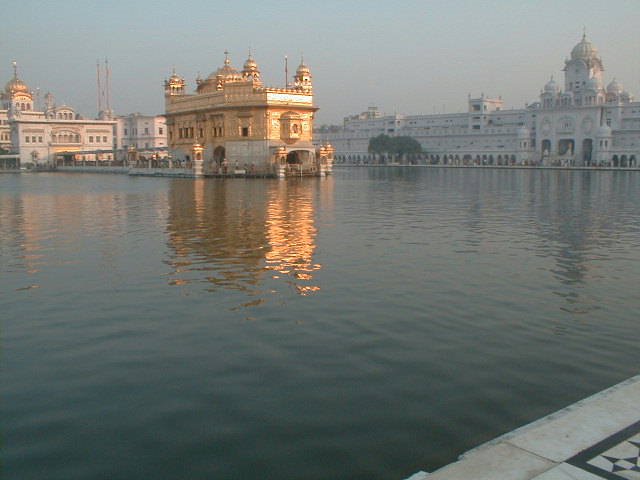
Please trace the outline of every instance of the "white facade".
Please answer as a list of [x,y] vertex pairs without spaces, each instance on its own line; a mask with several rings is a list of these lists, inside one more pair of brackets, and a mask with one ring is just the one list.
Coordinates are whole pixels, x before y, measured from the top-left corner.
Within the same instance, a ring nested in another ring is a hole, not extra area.
[[166,119],[164,115],[149,116],[138,113],[134,113],[126,116],[120,116],[116,117],[117,126],[116,129],[116,154],[118,159],[125,159],[130,148],[135,148],[138,153],[142,155],[156,155],[159,157],[167,157],[167,134]]
[[45,96],[45,110],[38,111],[34,102],[33,94],[25,83],[18,78],[17,71],[14,63],[14,76],[6,85],[1,95],[2,105],[0,112],[0,146],[11,153],[18,154],[22,165],[49,166],[81,162],[110,162],[114,160],[113,148],[116,121],[84,119],[67,105],[57,106],[51,93]]
[[374,107],[362,114],[345,118],[342,132],[322,134],[324,139],[330,141],[336,149],[336,157],[339,162],[357,163],[376,162],[381,160],[368,152],[369,139],[381,134],[413,137],[421,143],[424,153],[418,161],[437,164],[562,165],[636,166],[640,154],[640,106],[615,78],[605,88],[602,62],[597,51],[584,35],[582,39],[574,48],[564,67],[565,83],[562,91],[552,78],[540,93],[539,100],[523,109],[505,110],[501,98],[468,98],[468,112],[456,114],[418,115],[381,115]]
[[54,97],[49,92],[44,98],[44,108],[40,112],[35,104],[33,95],[28,86],[17,76],[17,69],[14,63],[14,75],[0,95],[2,102],[0,106],[0,154],[7,153],[18,154],[22,165],[46,166],[65,165],[95,165],[99,163],[120,163],[126,160],[129,147],[135,147],[139,154],[161,158],[167,156],[167,136],[166,121],[164,115],[150,116],[137,113],[112,119],[110,110],[100,112],[100,119],[86,119],[77,114],[73,108],[65,105],[57,106]]

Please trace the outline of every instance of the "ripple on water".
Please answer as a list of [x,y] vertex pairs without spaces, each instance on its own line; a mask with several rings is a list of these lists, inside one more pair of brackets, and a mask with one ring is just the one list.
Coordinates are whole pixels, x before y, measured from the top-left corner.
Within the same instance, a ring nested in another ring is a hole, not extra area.
[[117,176],[24,175],[0,178],[0,297],[3,315],[3,467],[11,478],[88,478],[180,478],[188,464],[190,476],[206,478],[252,478],[257,470],[272,478],[390,478],[402,478],[419,469],[433,470],[469,448],[636,373],[632,359],[637,354],[640,217],[633,199],[640,198],[637,173],[588,173],[455,169],[361,169],[337,169],[334,178],[285,181],[244,181],[140,179]]

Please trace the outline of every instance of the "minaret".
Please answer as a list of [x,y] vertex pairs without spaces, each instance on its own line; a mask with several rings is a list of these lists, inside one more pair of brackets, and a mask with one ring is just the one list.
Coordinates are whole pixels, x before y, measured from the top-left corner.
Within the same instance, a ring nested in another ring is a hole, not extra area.
[[185,91],[185,79],[179,76],[176,72],[174,67],[172,74],[170,78],[164,82],[165,94],[166,97],[184,95]]
[[51,118],[54,114],[55,106],[55,99],[53,95],[49,92],[47,92],[44,97],[45,105],[45,114],[47,118]]
[[586,32],[584,32],[581,41],[572,49],[570,59],[565,61],[565,92],[571,92],[576,99],[581,99],[588,84],[592,88],[599,92],[603,92],[603,64],[597,49],[593,45],[586,37]]
[[18,115],[23,111],[30,111],[34,109],[33,98],[33,94],[29,88],[18,76],[17,62],[13,60],[12,64],[14,72],[14,76],[7,84],[5,88],[5,107],[14,115]]
[[254,85],[261,85],[261,74],[257,64],[251,53],[251,50],[249,50],[249,54],[242,71],[242,76],[243,80],[248,81],[253,81]]
[[294,79],[294,88],[303,92],[311,94],[313,89],[312,88],[312,78],[309,67],[304,64],[304,60],[301,55],[301,62],[297,69]]

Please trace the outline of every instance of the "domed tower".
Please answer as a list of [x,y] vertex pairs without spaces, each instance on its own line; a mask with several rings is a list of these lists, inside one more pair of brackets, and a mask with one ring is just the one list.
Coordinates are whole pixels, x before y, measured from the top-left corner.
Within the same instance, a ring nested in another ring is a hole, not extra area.
[[603,103],[605,96],[603,91],[599,86],[597,80],[594,78],[590,78],[586,83],[584,91],[585,105],[594,105]]
[[301,91],[305,93],[312,93],[312,76],[310,70],[308,66],[304,64],[304,60],[301,58],[301,62],[297,69],[294,79],[294,88]]
[[175,96],[184,95],[185,91],[185,80],[180,76],[176,74],[175,67],[172,74],[170,78],[164,82],[165,92],[165,96]]
[[13,61],[14,75],[13,77],[5,86],[4,94],[2,96],[3,109],[4,108],[14,113],[18,113],[22,111],[31,111],[34,107],[33,95],[30,91],[29,87],[21,80],[18,78],[17,69],[17,63]]
[[[236,82],[242,80],[242,76],[231,64],[228,51],[224,51],[225,55],[224,65],[215,72],[216,90],[223,90],[225,83]],[[213,74],[209,77],[210,79]]]
[[254,85],[261,85],[261,74],[257,64],[252,55],[250,51],[247,59],[244,64],[242,72],[242,78],[246,81],[253,81]]
[[591,87],[595,86],[598,92],[603,91],[603,73],[604,69],[601,59],[597,50],[586,37],[586,34],[583,34],[582,40],[571,50],[571,58],[565,61],[565,92],[571,92],[576,101],[581,102],[585,88],[590,80],[595,79],[595,84],[591,82]]
[[623,85],[614,78],[607,86],[606,91],[606,99],[608,103],[620,103],[624,92]]
[[545,86],[543,91],[541,94],[541,103],[543,108],[550,108],[554,107],[559,91],[558,85],[555,81],[552,76],[549,82]]

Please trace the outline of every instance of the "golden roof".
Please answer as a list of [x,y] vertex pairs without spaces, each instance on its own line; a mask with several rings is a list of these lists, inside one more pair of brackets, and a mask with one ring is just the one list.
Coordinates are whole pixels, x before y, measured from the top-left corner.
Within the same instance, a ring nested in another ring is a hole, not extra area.
[[15,61],[13,63],[14,72],[14,76],[5,86],[5,91],[7,94],[24,93],[30,94],[29,88],[23,81],[18,78],[17,73],[17,65]]

